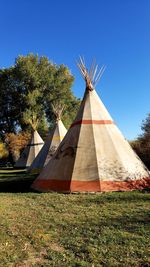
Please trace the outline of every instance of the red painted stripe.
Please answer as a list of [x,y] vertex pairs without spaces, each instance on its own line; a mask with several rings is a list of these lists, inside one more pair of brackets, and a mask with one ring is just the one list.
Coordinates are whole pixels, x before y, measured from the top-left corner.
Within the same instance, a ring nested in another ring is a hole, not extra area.
[[75,125],[84,124],[102,124],[100,125],[109,124],[113,124],[115,123],[111,120],[79,120],[81,121],[77,121],[72,124],[71,127],[74,127]]
[[39,179],[34,181],[32,188],[38,191],[42,191],[44,192],[48,191],[67,192],[97,192],[118,191],[124,191],[141,190],[150,187],[150,177],[144,179],[144,178],[140,180],[121,181],[117,182],[113,181],[101,181],[97,180],[93,181],[77,181],[57,180],[43,180]]

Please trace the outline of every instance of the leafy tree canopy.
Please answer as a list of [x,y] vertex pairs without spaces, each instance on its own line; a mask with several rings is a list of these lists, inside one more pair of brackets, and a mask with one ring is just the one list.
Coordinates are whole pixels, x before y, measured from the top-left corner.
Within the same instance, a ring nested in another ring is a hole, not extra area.
[[16,133],[20,130],[25,130],[30,127],[37,128],[42,131],[47,129],[48,122],[52,124],[54,117],[51,105],[52,103],[57,101],[61,104],[65,105],[65,109],[63,113],[62,119],[67,128],[70,125],[76,113],[80,103],[80,100],[75,97],[71,89],[74,79],[69,70],[65,65],[57,65],[49,61],[47,57],[39,57],[38,55],[30,54],[26,56],[19,56],[15,61],[15,65],[7,69],[1,69],[0,73],[0,134],[2,137],[6,133]]

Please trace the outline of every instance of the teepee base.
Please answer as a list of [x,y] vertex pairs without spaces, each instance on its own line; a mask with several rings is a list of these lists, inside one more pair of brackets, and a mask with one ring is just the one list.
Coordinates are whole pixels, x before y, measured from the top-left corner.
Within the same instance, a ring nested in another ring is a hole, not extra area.
[[124,191],[141,190],[146,188],[150,188],[150,178],[147,178],[138,180],[120,181],[98,181],[100,180],[92,181],[74,181],[54,180],[37,180],[33,183],[32,188],[38,191],[45,192],[51,191],[62,192],[99,192],[120,191]]

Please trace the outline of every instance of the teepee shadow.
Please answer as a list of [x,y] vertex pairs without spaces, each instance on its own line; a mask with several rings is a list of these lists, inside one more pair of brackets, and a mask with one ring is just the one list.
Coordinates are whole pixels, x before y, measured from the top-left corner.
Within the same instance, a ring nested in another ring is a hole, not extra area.
[[10,170],[6,172],[5,170],[0,170],[0,190],[1,194],[3,192],[13,193],[22,192],[30,192],[34,191],[30,188],[32,184],[36,177],[35,175],[31,175],[27,174],[25,170],[24,171],[20,170],[21,171],[15,170]]

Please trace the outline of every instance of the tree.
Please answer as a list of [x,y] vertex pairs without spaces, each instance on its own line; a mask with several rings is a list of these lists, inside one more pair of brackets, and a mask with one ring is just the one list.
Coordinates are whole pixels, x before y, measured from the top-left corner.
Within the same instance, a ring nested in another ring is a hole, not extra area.
[[149,113],[146,119],[143,121],[141,129],[143,130],[143,135],[142,136],[149,141],[150,135],[150,113]]
[[135,140],[131,142],[131,145],[135,151],[148,168],[150,169],[150,112],[147,117],[142,123],[141,130],[142,128],[143,133]]
[[21,132],[17,134],[11,133],[9,133],[5,135],[5,142],[7,146],[7,148],[11,157],[13,160],[13,162],[12,163],[17,161],[20,156],[20,154],[24,148],[29,142],[31,136],[29,132]]
[[[19,111],[20,109],[20,105],[17,92],[15,89],[14,81],[13,76],[13,68],[9,68],[11,69],[4,69],[0,70],[0,134],[3,135],[7,132],[15,132],[16,130],[18,118]],[[18,102],[17,104],[17,100],[18,98]]]
[[49,61],[47,57],[38,57],[38,55],[30,54],[26,56],[19,56],[15,61],[15,65],[7,69],[0,70],[0,92],[1,90],[0,99],[0,135],[4,135],[6,133],[16,133],[20,130],[26,130],[30,124],[34,127],[38,127],[38,130],[42,130],[46,126],[47,122],[52,123],[54,118],[51,105],[55,100],[65,105],[66,108],[63,115],[63,119],[66,126],[70,125],[74,117],[79,106],[80,101],[73,94],[71,88],[74,78],[67,67],[63,65],[59,66]]

